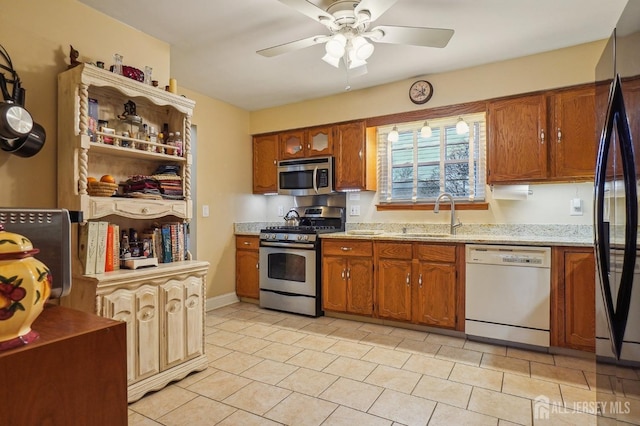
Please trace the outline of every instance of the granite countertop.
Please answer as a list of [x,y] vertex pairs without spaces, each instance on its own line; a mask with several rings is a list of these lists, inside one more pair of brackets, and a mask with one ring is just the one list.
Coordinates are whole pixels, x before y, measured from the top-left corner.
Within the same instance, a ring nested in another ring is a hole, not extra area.
[[[519,245],[552,246],[568,246],[589,247],[594,245],[593,227],[589,225],[553,225],[519,224],[514,225],[500,224],[466,224],[458,229],[456,235],[449,235],[449,225],[413,223],[346,223],[346,232],[328,233],[319,235],[324,239],[358,239],[382,241],[415,241]],[[280,223],[251,222],[253,223],[235,223],[235,235],[248,235],[257,236],[262,228],[269,226],[283,225]]]

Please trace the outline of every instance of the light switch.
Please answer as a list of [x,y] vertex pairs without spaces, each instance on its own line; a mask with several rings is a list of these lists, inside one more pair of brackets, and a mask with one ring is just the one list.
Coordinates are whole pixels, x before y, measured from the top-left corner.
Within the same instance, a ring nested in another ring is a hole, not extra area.
[[202,208],[202,217],[209,217],[210,214],[209,207],[208,205],[203,205]]
[[360,214],[360,205],[352,205],[350,208],[350,216],[359,216]]
[[570,215],[573,216],[579,216],[583,215],[583,200],[579,198],[574,198],[570,200]]

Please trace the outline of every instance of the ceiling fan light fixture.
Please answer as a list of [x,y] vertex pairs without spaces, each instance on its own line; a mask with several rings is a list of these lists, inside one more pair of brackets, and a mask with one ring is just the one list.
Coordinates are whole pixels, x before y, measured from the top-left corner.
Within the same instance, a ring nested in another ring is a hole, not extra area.
[[369,42],[362,36],[359,35],[354,37],[351,41],[351,46],[350,53],[353,52],[354,57],[360,60],[365,60],[369,58],[373,53],[375,48],[373,44]]
[[432,135],[432,129],[429,125],[427,121],[426,120],[422,128],[421,129],[421,137],[424,138],[430,138]]
[[398,141],[399,139],[399,133],[397,127],[398,126],[394,126],[392,130],[388,133],[387,139],[388,141],[393,143]]
[[341,57],[335,57],[327,53],[322,58],[322,60],[331,65],[337,68],[339,68]]
[[326,54],[338,59],[344,56],[347,43],[346,37],[343,34],[339,33],[334,35],[326,42],[325,46]]
[[459,135],[465,134],[469,132],[469,126],[466,122],[462,117],[459,117],[457,122],[456,125],[456,133]]

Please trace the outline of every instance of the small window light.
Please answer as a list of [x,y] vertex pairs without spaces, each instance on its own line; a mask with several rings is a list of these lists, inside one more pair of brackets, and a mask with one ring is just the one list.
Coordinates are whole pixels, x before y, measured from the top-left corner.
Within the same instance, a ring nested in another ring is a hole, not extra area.
[[394,126],[391,132],[388,133],[387,140],[390,142],[397,142],[399,139],[399,135],[398,131],[397,126]]
[[420,132],[421,132],[421,137],[424,138],[430,138],[432,135],[432,130],[427,121],[425,121],[425,122]]
[[458,121],[456,124],[456,133],[459,135],[465,134],[469,132],[469,126],[466,122],[462,117],[458,117]]

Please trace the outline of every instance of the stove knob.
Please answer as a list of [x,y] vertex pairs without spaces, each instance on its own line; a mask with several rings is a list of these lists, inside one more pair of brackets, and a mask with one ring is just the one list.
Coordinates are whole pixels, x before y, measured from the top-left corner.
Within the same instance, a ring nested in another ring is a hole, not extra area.
[[276,237],[276,235],[275,234],[271,234],[270,237],[271,239],[275,239]]
[[308,235],[304,235],[304,240],[307,241],[309,240],[309,236]]
[[289,239],[289,235],[287,234],[284,235],[284,240],[288,240]]
[[298,242],[299,241],[302,239],[302,235],[298,235],[297,238]]

